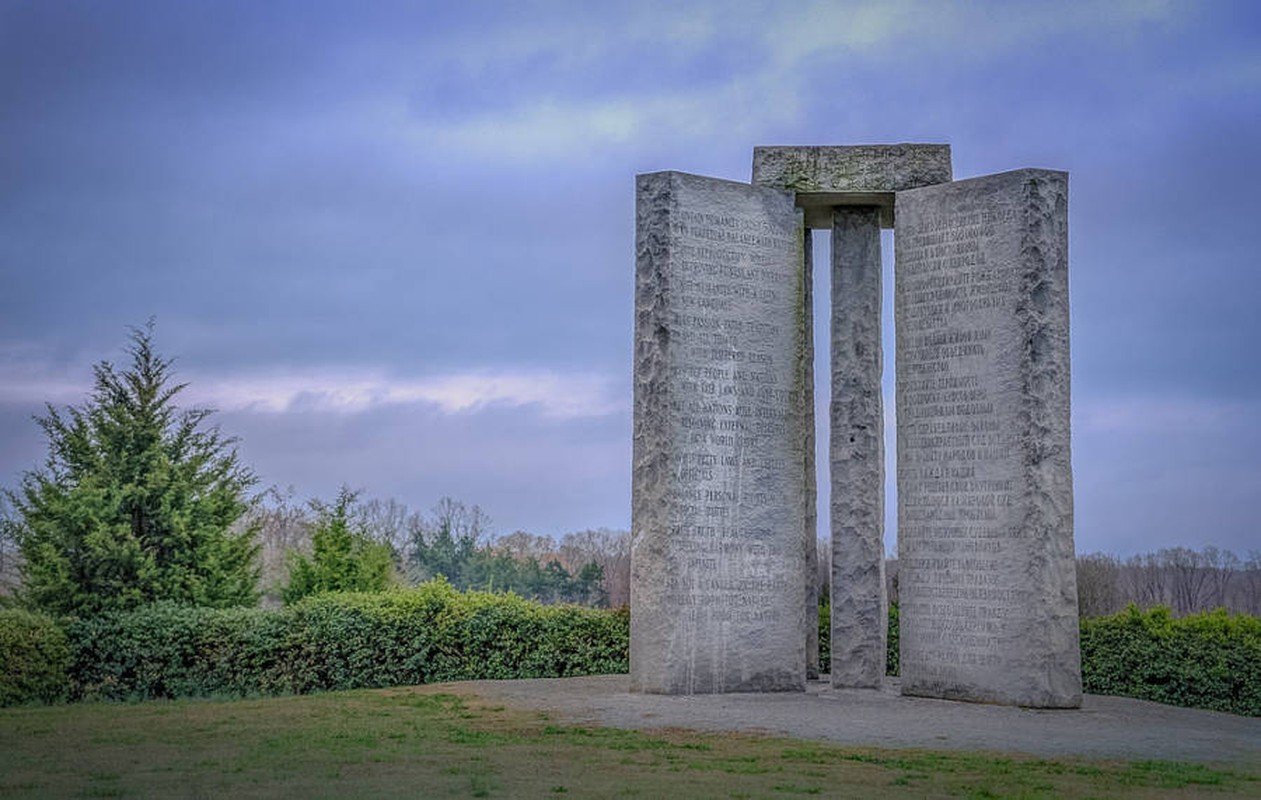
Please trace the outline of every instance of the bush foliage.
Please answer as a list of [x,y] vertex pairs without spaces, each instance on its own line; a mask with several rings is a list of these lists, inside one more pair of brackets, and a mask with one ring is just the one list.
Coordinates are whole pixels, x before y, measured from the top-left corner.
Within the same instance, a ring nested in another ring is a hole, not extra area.
[[241,696],[404,685],[458,680],[553,677],[627,671],[628,615],[570,606],[545,606],[511,595],[459,592],[442,579],[411,590],[318,595],[281,610],[191,608],[165,604],[73,622],[68,631],[75,658],[69,670],[71,694],[80,699],[132,699],[198,696]]
[[[253,696],[463,680],[556,677],[624,672],[628,669],[629,614],[574,606],[547,606],[512,595],[458,591],[439,578],[413,590],[318,595],[279,610],[194,608],[165,602],[68,622],[64,633],[52,618],[22,610],[0,610],[0,706],[66,698],[123,700],[199,696]],[[1173,704],[1261,717],[1261,618],[1216,611],[1178,619],[1162,606],[1145,612],[1133,607],[1116,615],[1082,621],[1083,682],[1088,693],[1121,695]],[[888,672],[898,672],[898,616],[896,606],[890,608]],[[820,615],[821,666],[829,668],[827,608]]]
[[63,698],[67,684],[67,669],[70,653],[65,634],[51,617],[18,609],[0,609],[0,707],[35,702],[55,702]]
[[1133,605],[1113,616],[1082,620],[1081,637],[1084,691],[1091,693],[1127,696],[1180,706],[1202,708],[1261,717],[1261,618],[1241,614],[1231,615],[1224,609],[1175,618],[1168,607],[1158,606],[1145,612]]

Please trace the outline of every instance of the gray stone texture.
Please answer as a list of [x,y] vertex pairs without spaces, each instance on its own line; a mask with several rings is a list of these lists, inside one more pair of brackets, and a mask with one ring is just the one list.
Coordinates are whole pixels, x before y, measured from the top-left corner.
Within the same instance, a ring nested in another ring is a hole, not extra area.
[[790,189],[796,192],[892,192],[947,182],[952,178],[951,153],[949,144],[895,144],[835,146],[755,146],[753,162],[753,184]]
[[881,209],[880,221],[883,228],[894,227],[894,192],[951,181],[952,169],[949,145],[925,144],[893,144],[889,145],[821,146],[780,146],[755,148],[753,163],[753,184],[794,190],[796,203],[803,211],[807,228],[831,230],[832,210],[839,206],[875,206]]
[[1073,539],[1073,505],[1070,448],[1069,300],[1067,277],[1067,174],[1027,169],[901,192],[897,195],[896,278],[897,397],[901,667],[905,694],[1036,707],[1078,707],[1082,702]]
[[837,688],[879,688],[886,670],[887,608],[884,562],[884,485],[882,383],[883,359],[881,333],[882,280],[880,210],[874,207],[847,207],[835,209],[832,238],[831,400],[830,457],[831,493],[831,683]]
[[807,346],[801,220],[790,192],[672,172],[638,175],[636,206],[636,263],[631,581],[631,686],[634,691],[675,694],[804,690],[806,677],[804,510],[806,503],[806,377],[800,369]]

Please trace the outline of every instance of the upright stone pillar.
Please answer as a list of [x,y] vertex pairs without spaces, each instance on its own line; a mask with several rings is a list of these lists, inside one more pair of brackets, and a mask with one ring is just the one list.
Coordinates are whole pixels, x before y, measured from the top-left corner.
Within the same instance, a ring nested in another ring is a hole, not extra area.
[[[833,239],[831,461],[831,678],[834,686],[880,686],[886,665],[887,599],[884,581],[883,513],[884,504],[883,467],[880,228],[893,227],[895,192],[951,181],[951,146],[935,144],[878,144],[837,146],[775,146],[755,148],[751,175],[755,184],[792,190],[808,228],[831,230]],[[817,600],[806,602],[811,614],[817,613]]]
[[807,350],[802,222],[791,192],[666,171],[637,177],[630,666],[632,690],[659,693],[692,693],[805,690],[806,669],[804,604],[806,563],[803,541],[806,488],[803,447],[812,442],[806,425],[803,353]]
[[1081,702],[1070,448],[1069,302],[1067,276],[1067,174],[1027,169],[900,192],[896,200],[896,308],[901,670],[903,694],[1040,707],[1078,707]]
[[831,684],[836,687],[877,688],[885,676],[888,616],[884,562],[884,487],[882,381],[883,363],[881,329],[882,275],[879,207],[851,206],[834,210],[832,235],[831,412],[830,445],[832,558],[831,605]]

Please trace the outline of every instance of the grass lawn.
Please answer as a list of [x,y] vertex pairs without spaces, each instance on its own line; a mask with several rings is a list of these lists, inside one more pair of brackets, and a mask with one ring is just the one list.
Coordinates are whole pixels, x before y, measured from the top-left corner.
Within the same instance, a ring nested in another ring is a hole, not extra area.
[[645,733],[557,724],[541,715],[517,711],[450,694],[450,687],[434,686],[253,700],[152,702],[129,705],[94,704],[0,710],[0,797],[501,797],[786,798],[800,796],[843,797],[1261,797],[1261,773],[1168,762],[1108,762],[1010,757],[988,754],[862,749],[758,736],[666,731]]

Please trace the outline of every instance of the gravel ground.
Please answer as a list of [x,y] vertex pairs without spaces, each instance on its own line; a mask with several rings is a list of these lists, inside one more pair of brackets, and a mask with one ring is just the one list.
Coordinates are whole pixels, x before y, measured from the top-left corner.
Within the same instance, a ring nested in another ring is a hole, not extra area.
[[896,679],[888,679],[883,690],[836,690],[823,681],[812,681],[806,693],[679,696],[630,694],[626,675],[577,678],[470,682],[455,685],[472,694],[519,708],[549,712],[557,720],[633,729],[678,728],[712,731],[742,731],[873,747],[981,750],[1034,755],[1236,763],[1256,769],[1261,765],[1261,719],[1175,707],[1126,698],[1087,695],[1081,710],[1035,710],[900,696]]

